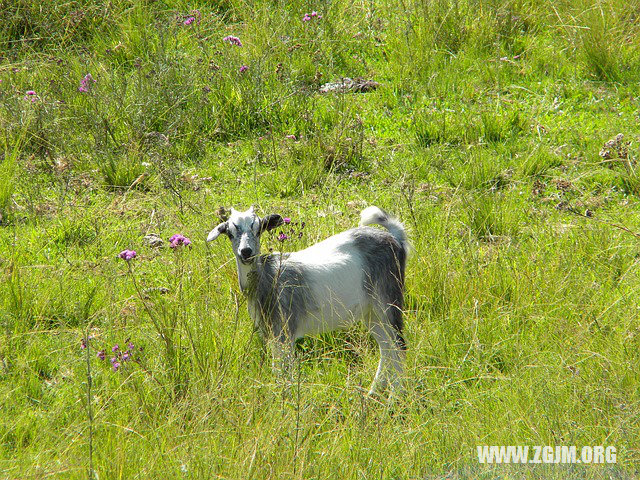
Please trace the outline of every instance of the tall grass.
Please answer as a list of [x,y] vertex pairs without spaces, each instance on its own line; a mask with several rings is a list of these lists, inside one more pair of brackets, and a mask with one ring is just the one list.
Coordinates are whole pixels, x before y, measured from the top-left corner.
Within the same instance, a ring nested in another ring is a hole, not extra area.
[[[0,478],[88,478],[180,478],[635,478],[639,461],[637,412],[640,405],[637,234],[640,230],[637,168],[638,2],[539,1],[265,2],[90,1],[35,3],[0,1],[0,154]],[[245,208],[253,204],[261,215],[278,212],[306,225],[303,235],[282,243],[276,234],[263,236],[263,251],[295,251],[356,225],[362,208],[373,203],[396,214],[406,224],[413,248],[407,271],[405,321],[408,347],[406,391],[402,398],[372,399],[366,396],[379,356],[365,328],[302,339],[296,346],[299,362],[292,384],[271,371],[271,361],[250,320],[229,247],[203,241],[228,207]],[[619,451],[616,465],[480,465],[476,445],[614,445]],[[320,93],[319,86],[345,77],[375,80],[380,86],[373,91]],[[623,132],[625,145],[610,158],[601,152],[605,142]],[[169,238],[179,232],[191,238],[193,248],[170,249]],[[124,248],[138,253],[128,265],[117,256]],[[95,80],[80,88],[88,73]]]

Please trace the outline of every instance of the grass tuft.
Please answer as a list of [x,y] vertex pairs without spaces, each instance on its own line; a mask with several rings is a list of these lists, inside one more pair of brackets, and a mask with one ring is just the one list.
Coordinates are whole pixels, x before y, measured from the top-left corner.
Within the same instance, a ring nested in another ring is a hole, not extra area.
[[[639,463],[640,358],[638,249],[640,185],[638,170],[639,27],[636,2],[576,0],[550,3],[524,0],[280,3],[261,0],[187,3],[134,0],[45,2],[14,0],[0,5],[0,478],[433,478],[576,479],[633,478]],[[370,399],[365,394],[377,367],[378,353],[365,328],[301,339],[296,347],[300,364],[288,379],[271,370],[271,355],[254,330],[226,239],[204,242],[229,207],[244,209],[252,205],[260,215],[279,213],[292,223],[261,238],[263,251],[297,251],[357,225],[362,208],[375,204],[398,216],[407,228],[412,249],[407,269],[404,335],[408,344],[405,393],[399,397]],[[616,464],[479,464],[477,445],[616,446]],[[347,85],[346,77],[377,88],[332,91],[327,85]],[[175,234],[190,238],[189,245],[169,246]]]

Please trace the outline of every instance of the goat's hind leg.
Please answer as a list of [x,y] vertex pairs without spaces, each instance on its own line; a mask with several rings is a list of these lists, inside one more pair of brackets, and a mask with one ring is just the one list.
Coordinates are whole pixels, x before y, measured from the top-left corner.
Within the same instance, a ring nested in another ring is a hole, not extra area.
[[379,347],[380,357],[378,367],[368,395],[374,395],[383,391],[389,386],[393,393],[398,393],[402,391],[402,380],[404,369],[405,354],[406,346],[401,332],[394,326],[403,324],[395,316],[403,314],[396,306],[389,305],[385,308],[379,307],[374,308],[369,319],[369,330]]

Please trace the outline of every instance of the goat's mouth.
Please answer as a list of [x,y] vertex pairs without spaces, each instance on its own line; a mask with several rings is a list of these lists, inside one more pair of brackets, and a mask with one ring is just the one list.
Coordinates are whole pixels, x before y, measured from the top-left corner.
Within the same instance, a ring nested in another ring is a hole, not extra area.
[[253,256],[246,258],[246,259],[242,257],[239,257],[240,262],[245,265],[249,265],[253,263],[255,259],[255,256]]

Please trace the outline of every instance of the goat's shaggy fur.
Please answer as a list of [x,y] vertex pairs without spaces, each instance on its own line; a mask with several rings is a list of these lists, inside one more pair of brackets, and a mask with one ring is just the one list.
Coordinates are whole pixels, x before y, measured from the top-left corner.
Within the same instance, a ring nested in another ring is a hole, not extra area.
[[[298,252],[260,255],[260,234],[283,224],[281,215],[269,215],[261,219],[250,209],[244,212],[232,211],[231,217],[211,231],[207,240],[212,241],[224,232],[231,240],[237,264],[240,287],[247,297],[250,315],[262,336],[272,347],[275,367],[286,367],[292,355],[295,341],[301,337],[347,327],[361,319],[378,344],[381,357],[370,393],[380,391],[389,386],[394,390],[400,389],[406,345],[403,335],[403,294],[408,245],[406,233],[401,223],[376,207],[369,207],[362,212],[360,226],[333,236]],[[371,223],[385,227],[388,231],[368,227]]]

